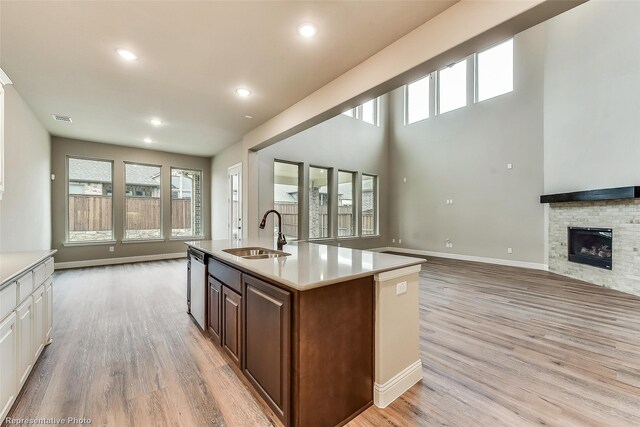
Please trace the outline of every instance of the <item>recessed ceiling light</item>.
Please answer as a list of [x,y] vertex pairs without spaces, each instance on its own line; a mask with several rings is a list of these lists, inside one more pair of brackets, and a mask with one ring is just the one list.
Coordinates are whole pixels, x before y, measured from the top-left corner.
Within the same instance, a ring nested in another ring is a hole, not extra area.
[[254,117],[250,115],[245,115],[244,117],[248,119],[252,119]]
[[144,142],[148,144],[151,144],[153,142],[151,138],[147,137],[148,138],[144,138]]
[[128,61],[134,61],[138,59],[138,56],[132,52],[128,50],[124,49],[117,49],[116,51],[120,57]]
[[245,88],[237,88],[235,91],[238,96],[245,98],[251,95],[251,91],[249,89]]
[[151,118],[149,121],[152,125],[157,126],[159,126],[163,124],[163,121],[161,119],[157,118]]
[[317,27],[314,25],[310,23],[303,23],[305,24],[301,24],[298,28],[298,31],[300,35],[306,38],[309,38],[315,36],[317,32]]

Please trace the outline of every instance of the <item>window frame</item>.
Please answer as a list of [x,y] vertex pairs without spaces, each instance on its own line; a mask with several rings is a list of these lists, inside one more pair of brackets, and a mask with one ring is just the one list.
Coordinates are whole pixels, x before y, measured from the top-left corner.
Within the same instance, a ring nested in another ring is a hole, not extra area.
[[[202,210],[201,215],[204,213],[204,196],[205,192],[204,179],[204,173],[202,169],[175,166],[169,165],[169,197],[170,205],[173,201],[172,190],[172,170],[181,170],[193,172],[198,172],[200,175],[201,187],[200,193]],[[186,236],[173,236],[173,225],[172,206],[170,206],[170,218],[169,233],[168,239],[171,241],[190,240],[202,240],[205,238],[204,231],[204,224],[205,218],[201,217],[201,227],[200,234],[193,234]],[[191,199],[194,200],[194,187],[191,190]]]
[[363,229],[361,227],[360,237],[365,238],[380,237],[379,216],[379,177],[377,174],[363,173],[362,172],[360,180],[360,217],[361,215],[360,223],[363,224],[362,216],[364,215],[364,199],[363,182],[366,176],[367,177],[373,178],[373,198],[372,202],[373,206],[373,213],[374,229],[372,234],[365,234]]
[[[115,206],[114,165],[114,160],[109,160],[98,158],[84,156],[70,155],[65,155],[65,212],[64,216],[65,220],[65,238],[62,246],[82,246],[105,245],[113,245],[117,243],[115,233]],[[69,219],[69,199],[70,195],[69,190],[69,170],[70,172],[69,163],[70,159],[105,162],[111,164],[111,239],[105,240],[90,240],[80,241],[70,240]]]
[[[333,206],[333,167],[318,166],[313,164],[309,164],[307,169],[308,177],[308,184],[306,190],[307,205],[306,208],[308,225],[307,230],[308,235],[307,236],[309,241],[316,241],[333,239],[333,222],[332,218]],[[318,169],[322,169],[326,171],[327,179],[327,236],[317,237],[311,237],[311,228],[312,224],[311,219],[311,211],[310,207],[311,201],[311,168]]]
[[[456,61],[451,63],[445,67],[441,68],[436,71],[436,87],[435,100],[437,115],[441,115],[464,108],[469,106],[469,90],[468,83],[469,77],[468,73],[469,65],[469,61],[470,57],[469,56]],[[441,87],[442,89],[441,80],[441,72],[445,70],[450,69],[464,62],[465,64],[464,68],[465,72],[464,84],[465,86],[465,95],[464,97],[465,101],[464,105],[443,112],[441,106]],[[472,59],[476,55],[471,55]]]
[[339,209],[340,205],[336,203],[336,218],[338,225],[336,239],[352,239],[360,237],[359,228],[360,221],[358,219],[359,206],[357,186],[358,172],[353,171],[338,169],[337,174],[337,187],[338,191],[337,195],[339,195],[340,173],[350,174],[352,179],[351,183],[352,189],[352,235],[340,236],[339,223]]
[[[298,202],[297,200],[298,208],[298,212],[297,214],[298,218],[297,237],[293,239],[287,239],[290,241],[297,241],[301,240],[302,226],[301,216],[302,212],[302,206],[304,201],[304,197],[300,197],[304,195],[303,173],[304,173],[303,168],[304,164],[299,162],[283,160],[276,158],[274,158],[273,164],[280,163],[292,165],[298,167]],[[274,181],[272,189],[274,191],[273,196],[273,204],[275,210],[275,183]],[[275,171],[273,177],[275,182]]]
[[[504,40],[489,47],[481,51],[474,53],[473,58],[474,66],[473,70],[474,74],[473,83],[474,81],[474,103],[479,103],[511,93],[515,91],[515,38],[511,36],[511,38]],[[511,90],[484,99],[480,99],[480,88],[479,55],[495,48],[509,42],[511,41],[512,50],[511,63],[511,77],[512,81]]]
[[[359,109],[360,113],[358,118],[363,122],[375,126],[379,126],[379,96],[363,103],[359,105],[358,109]],[[368,121],[364,120],[363,116],[364,112],[364,104],[368,103],[373,102],[373,123]]]
[[[434,85],[435,80],[434,76],[434,72],[431,72],[426,75],[420,78],[404,85],[404,126],[424,121],[436,115],[432,108],[432,100],[434,97],[435,92]],[[428,79],[427,92],[428,90],[426,101],[428,110],[427,113],[427,117],[417,120],[413,121],[409,121],[409,112],[410,108],[409,101],[409,87],[410,85],[425,79]]]
[[[153,242],[164,241],[164,214],[163,216],[164,207],[162,179],[162,165],[161,165],[130,161],[123,161],[123,225],[121,241],[124,243],[137,242]],[[160,233],[160,237],[146,238],[126,238],[127,230],[127,198],[131,196],[126,195],[127,179],[127,165],[135,165],[153,167],[159,168],[160,172],[160,178],[159,182],[160,186]]]

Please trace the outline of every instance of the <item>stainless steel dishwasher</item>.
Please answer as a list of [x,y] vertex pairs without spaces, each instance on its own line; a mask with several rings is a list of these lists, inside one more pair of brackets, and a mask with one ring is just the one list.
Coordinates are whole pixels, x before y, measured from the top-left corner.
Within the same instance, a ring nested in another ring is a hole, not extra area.
[[190,289],[188,289],[188,302],[191,314],[201,328],[206,331],[206,257],[204,253],[191,247],[189,251],[190,273],[190,279],[188,282],[190,285]]

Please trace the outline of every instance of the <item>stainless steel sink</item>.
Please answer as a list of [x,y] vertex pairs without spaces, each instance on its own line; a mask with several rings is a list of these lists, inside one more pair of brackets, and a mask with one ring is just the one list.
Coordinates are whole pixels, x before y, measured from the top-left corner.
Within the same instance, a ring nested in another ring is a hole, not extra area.
[[292,255],[282,251],[259,247],[245,247],[243,248],[237,248],[227,249],[223,250],[223,251],[232,255],[246,259],[264,259],[282,257]]

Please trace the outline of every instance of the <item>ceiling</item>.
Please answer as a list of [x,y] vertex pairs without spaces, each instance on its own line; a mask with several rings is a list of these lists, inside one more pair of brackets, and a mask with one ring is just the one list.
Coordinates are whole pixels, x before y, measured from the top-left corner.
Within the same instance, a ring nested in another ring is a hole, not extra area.
[[[52,135],[195,155],[210,156],[242,138],[244,134],[281,112],[449,7],[457,1],[395,1],[218,1],[196,2],[178,1],[156,2],[82,1],[0,1],[0,66],[12,80],[15,87]],[[297,33],[298,25],[310,21],[319,28],[315,38],[305,39]],[[139,60],[125,62],[115,52],[120,47],[137,53]],[[244,100],[235,94],[235,89],[242,86],[250,88],[253,94]],[[50,114],[71,116],[72,124],[54,121]],[[155,128],[148,122],[151,117],[160,117],[164,124]],[[146,144],[143,138],[151,138],[154,142]]]

